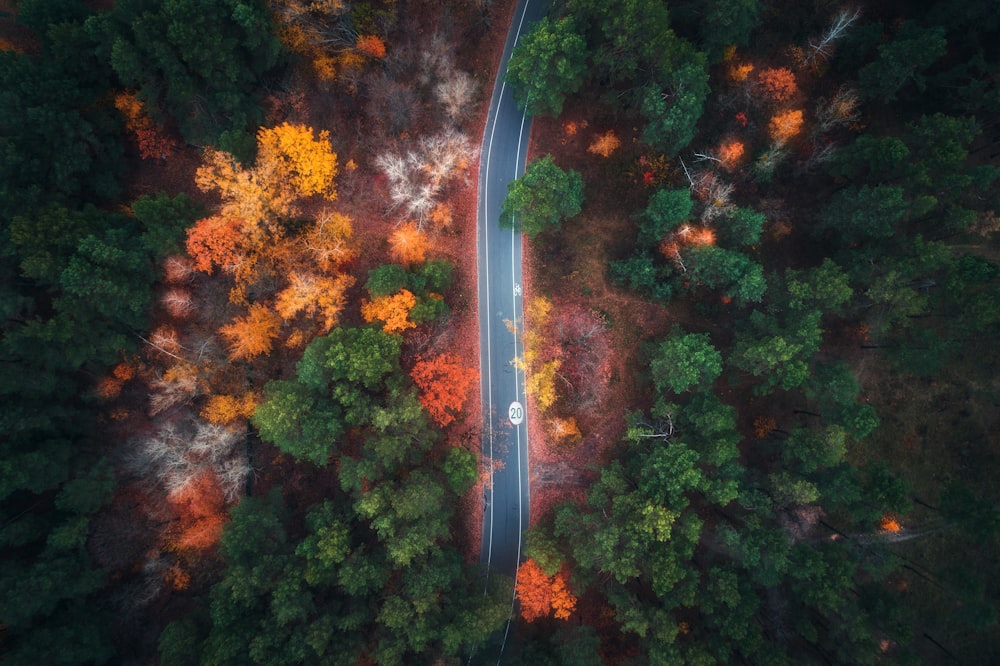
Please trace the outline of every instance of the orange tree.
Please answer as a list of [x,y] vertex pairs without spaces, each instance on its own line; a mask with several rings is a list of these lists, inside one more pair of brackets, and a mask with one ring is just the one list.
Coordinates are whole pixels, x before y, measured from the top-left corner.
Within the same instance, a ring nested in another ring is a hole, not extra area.
[[455,420],[456,414],[461,410],[470,390],[478,378],[478,374],[474,369],[465,367],[455,355],[446,353],[427,359],[420,359],[414,366],[410,374],[420,391],[420,401],[435,422],[443,427]]

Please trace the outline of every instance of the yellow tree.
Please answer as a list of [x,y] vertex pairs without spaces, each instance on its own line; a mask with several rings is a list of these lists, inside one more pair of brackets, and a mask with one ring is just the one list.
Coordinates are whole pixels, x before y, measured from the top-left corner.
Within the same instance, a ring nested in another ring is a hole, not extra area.
[[347,275],[339,275],[335,277],[321,276],[296,271],[291,274],[289,284],[285,289],[278,293],[275,306],[277,313],[282,319],[289,320],[301,312],[319,321],[322,332],[327,332],[336,325],[340,314],[346,304],[346,292],[355,282],[354,277]]
[[346,215],[330,211],[324,211],[302,237],[301,241],[319,268],[326,272],[332,272],[341,266],[351,261],[357,257],[357,249],[350,243],[353,233],[351,221]]
[[408,319],[409,312],[416,304],[416,298],[413,293],[404,288],[395,294],[376,298],[371,302],[363,301],[361,307],[361,314],[368,323],[379,319],[384,322],[383,331],[391,334],[400,333],[411,328],[415,328],[416,324]]
[[616,135],[612,129],[607,132],[597,136],[588,148],[588,152],[607,158],[616,150],[620,147],[621,143],[620,139]]
[[311,127],[285,123],[277,127],[260,129],[257,136],[258,154],[254,167],[245,168],[229,153],[208,149],[203,164],[197,171],[195,181],[200,190],[217,192],[223,200],[222,215],[243,220],[245,228],[258,226],[263,222],[273,222],[268,218],[284,218],[296,213],[295,203],[299,198],[319,194],[330,200],[336,199],[335,178],[338,172],[337,157],[329,142],[329,133],[325,130],[316,135]]
[[[297,241],[287,238],[287,220],[298,212],[297,203],[302,197],[319,195],[331,200],[336,197],[334,179],[337,173],[337,158],[331,147],[327,131],[316,135],[310,127],[286,124],[277,127],[261,129],[258,133],[258,157],[253,167],[244,167],[226,152],[207,150],[202,166],[197,171],[195,180],[200,189],[218,193],[222,200],[220,211],[214,216],[198,223],[188,235],[188,248],[199,270],[211,271],[213,265],[220,265],[236,279],[230,299],[237,303],[245,303],[246,288],[265,276],[286,276],[299,251]],[[354,256],[347,246],[351,231],[349,219],[328,214],[330,225],[321,221],[306,236],[307,243],[325,268]]]
[[291,188],[291,192],[297,196],[321,195],[330,200],[337,198],[334,180],[338,172],[337,157],[329,143],[329,131],[323,130],[315,137],[313,129],[306,126],[285,123],[270,129],[262,128],[258,133],[258,155],[255,168],[260,174],[261,179],[271,184],[274,189]]
[[389,236],[390,254],[400,264],[410,265],[425,262],[429,241],[427,235],[419,229],[415,222],[405,222]]
[[775,115],[771,119],[769,125],[769,132],[771,137],[776,143],[783,144],[798,134],[801,130],[804,120],[802,110],[789,110]]
[[229,324],[220,328],[219,332],[227,341],[229,345],[229,354],[232,359],[251,359],[258,356],[268,354],[271,350],[280,328],[280,319],[264,305],[259,303],[251,305],[246,316],[237,318]]

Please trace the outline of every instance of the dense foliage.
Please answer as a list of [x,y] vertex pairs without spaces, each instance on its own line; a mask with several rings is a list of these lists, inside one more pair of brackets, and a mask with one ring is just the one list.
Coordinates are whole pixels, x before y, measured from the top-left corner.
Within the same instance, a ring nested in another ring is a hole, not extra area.
[[[991,2],[930,0],[843,8],[784,0],[565,0],[521,37],[506,76],[522,107],[560,130],[564,146],[593,119],[591,148],[539,156],[510,186],[502,217],[545,253],[533,287],[594,297],[584,308],[546,293],[527,300],[522,335],[529,407],[558,461],[533,470],[538,485],[564,480],[573,492],[529,528],[516,582],[471,568],[459,525],[489,472],[462,420],[478,375],[453,352],[451,308],[468,306],[470,288],[433,248],[463,213],[448,202],[477,153],[464,128],[486,84],[455,66],[455,33],[471,45],[499,26],[494,3],[431,3],[443,19],[429,32],[424,3],[275,0],[21,0],[0,33],[0,658],[13,664],[102,664],[160,659],[162,664],[461,663],[495,648],[514,609],[505,659],[530,665],[1000,662],[1000,522],[996,448],[1000,322],[999,16]],[[618,430],[587,430],[608,388],[629,393],[628,414],[604,415]],[[378,243],[354,238],[368,216],[397,216]],[[601,256],[600,292],[578,285],[583,256]],[[638,322],[617,321],[602,309],[612,300],[641,303]],[[655,334],[639,329],[635,358],[616,358],[624,333],[667,320]],[[584,239],[618,220],[625,231],[608,249]],[[572,472],[569,457],[600,440],[604,453]],[[178,153],[190,197],[168,183]],[[349,135],[375,137],[350,159]],[[356,221],[334,205],[353,196]]]

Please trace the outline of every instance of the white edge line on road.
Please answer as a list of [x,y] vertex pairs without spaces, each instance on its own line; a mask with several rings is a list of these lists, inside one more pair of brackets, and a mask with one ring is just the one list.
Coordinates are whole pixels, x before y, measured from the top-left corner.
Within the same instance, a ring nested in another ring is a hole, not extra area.
[[[502,658],[513,615],[514,605],[516,601],[517,567],[515,568],[514,583],[514,591],[512,596],[511,609],[497,661],[498,666]],[[496,120],[506,87],[506,81],[502,80],[500,93],[497,97],[496,111],[493,116],[493,124],[487,149],[488,156],[492,154],[492,146],[496,128]],[[516,46],[522,30],[530,0],[525,0],[512,47],[511,54]],[[493,520],[493,493],[491,484],[490,520],[490,549],[487,556],[487,585],[492,544]],[[483,187],[484,211],[488,217],[488,177],[490,164],[487,160],[484,178],[486,182]],[[517,175],[523,131],[526,115],[526,111],[522,116],[521,130],[518,141],[518,148],[515,154],[515,178]],[[519,564],[521,547],[522,533],[521,528],[522,510],[519,506],[518,516],[519,523],[517,564]],[[521,492],[520,438],[520,431],[515,427],[518,434],[518,473],[519,501]],[[491,343],[489,335],[489,326],[487,326],[487,360],[491,361]],[[490,456],[492,460],[492,418],[490,418]],[[515,397],[519,396],[519,388],[517,380],[517,372],[515,367]],[[487,305],[489,305],[489,275],[487,269]],[[490,380],[489,403],[492,408],[491,380]],[[488,244],[488,220],[484,227]],[[515,331],[515,342],[514,349],[516,357],[517,349],[517,336]],[[515,322],[516,320],[516,299],[515,301]],[[514,233],[512,229],[512,247]],[[488,250],[487,252],[487,268],[488,266]],[[487,314],[492,311],[487,308]]]
[[[484,236],[484,246],[488,248],[489,226],[489,182],[490,160],[496,128],[498,112],[506,89],[506,81],[501,79],[501,87],[496,99],[496,106],[492,111],[490,120],[491,124],[489,140],[487,144],[485,170],[481,188],[483,192]],[[487,324],[487,389],[488,405],[492,407],[491,343],[490,326]],[[490,500],[490,535],[487,554],[487,572],[486,585],[488,585],[489,567],[491,562],[494,508],[491,468]],[[486,313],[490,317],[489,266],[489,251],[485,251],[486,277]],[[526,0],[519,21],[512,49],[517,45],[530,1]],[[493,457],[493,425],[492,412],[488,417],[489,452],[490,462]],[[520,136],[517,153],[520,153]],[[517,395],[517,386],[515,381],[515,395]],[[522,132],[523,130],[524,116],[522,116]],[[515,336],[515,356],[516,354],[516,334]],[[519,159],[516,153],[515,160]],[[520,551],[520,538],[518,553]],[[484,594],[486,589],[484,584]]]

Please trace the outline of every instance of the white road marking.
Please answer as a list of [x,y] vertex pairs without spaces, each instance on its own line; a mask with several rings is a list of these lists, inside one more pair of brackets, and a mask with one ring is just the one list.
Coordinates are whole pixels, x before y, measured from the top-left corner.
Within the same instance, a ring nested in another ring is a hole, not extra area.
[[[496,106],[489,110],[492,124],[486,148],[486,164],[481,185],[484,240],[486,276],[486,312],[490,312],[489,253],[489,175],[498,114],[506,89],[506,81],[502,80],[499,94],[496,100]],[[488,419],[489,455],[491,463],[493,458],[492,375],[492,343],[490,329],[487,321],[486,342],[486,357],[487,403],[490,409],[490,415]],[[494,521],[494,494],[491,469],[490,498],[490,530],[487,549],[487,561],[486,580],[484,584],[484,596],[488,590],[489,567],[491,562]],[[509,631],[516,599],[517,568],[515,570],[514,582],[515,588],[511,604],[511,612],[506,626],[498,660],[498,666],[502,656]],[[523,493],[521,467],[521,437],[520,428],[514,427],[517,434],[518,479],[519,503]],[[526,0],[524,5],[515,35],[512,48],[516,46],[523,28],[530,0]],[[515,172],[519,167],[520,157],[526,113],[523,113],[517,148],[515,155]],[[522,513],[518,505],[518,536],[517,563],[520,561],[523,528]],[[516,282],[513,286],[515,301],[515,322],[517,318],[517,297],[521,296],[521,286]],[[515,369],[515,398],[520,398],[520,386],[517,372]],[[512,272],[514,268],[514,234],[512,230]],[[515,331],[514,336],[515,356],[517,353],[517,335]],[[477,255],[479,250],[478,223],[477,225]],[[525,432],[525,447],[527,443],[527,436]],[[480,362],[482,366],[483,358],[481,353]]]
[[519,401],[513,401],[508,408],[508,418],[512,425],[517,426],[523,423],[524,419],[524,407]]

